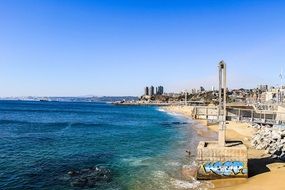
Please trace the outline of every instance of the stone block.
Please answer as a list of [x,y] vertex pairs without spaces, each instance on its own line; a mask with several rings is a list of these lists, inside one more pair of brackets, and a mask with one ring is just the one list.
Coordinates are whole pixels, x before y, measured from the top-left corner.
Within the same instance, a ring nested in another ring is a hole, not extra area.
[[204,180],[208,180],[228,178],[248,178],[248,160],[247,149],[245,145],[238,141],[233,142],[227,142],[225,147],[220,147],[216,141],[209,141],[207,142],[203,141],[198,144],[197,150],[197,155],[196,160],[198,164],[197,179]]

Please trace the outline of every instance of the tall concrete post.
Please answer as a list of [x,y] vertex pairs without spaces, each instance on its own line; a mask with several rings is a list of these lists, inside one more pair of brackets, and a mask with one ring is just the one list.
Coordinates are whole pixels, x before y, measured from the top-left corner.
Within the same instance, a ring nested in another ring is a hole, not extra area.
[[218,108],[219,114],[219,131],[218,142],[220,146],[225,146],[226,140],[225,135],[226,131],[226,100],[227,96],[226,77],[226,64],[222,60],[219,64],[219,110]]
[[185,106],[187,106],[187,90],[185,90]]
[[219,130],[219,137],[218,141],[201,141],[197,148],[197,153],[196,160],[198,164],[197,179],[206,180],[220,179],[231,178],[248,178],[248,160],[247,147],[243,144],[236,144],[235,141],[230,141],[226,142],[225,133],[226,135],[226,95],[227,91],[226,82],[226,65],[222,60],[219,64],[219,104],[218,108],[219,112],[219,123],[220,121]]

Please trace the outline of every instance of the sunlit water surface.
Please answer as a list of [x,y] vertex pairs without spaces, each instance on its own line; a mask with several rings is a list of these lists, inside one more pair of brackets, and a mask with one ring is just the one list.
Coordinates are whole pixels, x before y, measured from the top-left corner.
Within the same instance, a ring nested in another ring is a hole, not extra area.
[[181,174],[181,168],[185,165],[190,164],[193,158],[188,157],[184,150],[189,149],[193,152],[200,138],[192,127],[192,121],[177,115],[168,114],[158,107],[136,106],[118,106],[102,103],[82,103],[47,102],[0,101],[0,189],[82,189],[72,187],[66,176],[69,170],[79,170],[95,166],[102,166],[110,169],[112,177],[109,181],[96,185],[92,189],[146,189],[150,190],[165,189],[191,189],[197,182],[186,181]]

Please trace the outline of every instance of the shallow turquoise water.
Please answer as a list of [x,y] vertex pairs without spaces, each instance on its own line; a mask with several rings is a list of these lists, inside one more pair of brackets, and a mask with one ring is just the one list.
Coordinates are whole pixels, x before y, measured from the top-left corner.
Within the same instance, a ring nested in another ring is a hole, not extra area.
[[177,115],[171,115],[161,111],[158,107],[118,106],[102,103],[82,103],[48,102],[0,101],[0,108],[0,189],[81,189],[72,187],[66,177],[67,172],[71,170],[78,170],[99,165],[110,169],[112,176],[110,181],[97,185],[92,189],[184,189],[185,183],[180,174],[181,166],[191,163],[191,159],[185,153],[186,149],[194,150],[200,137],[196,133],[191,127],[192,121]]

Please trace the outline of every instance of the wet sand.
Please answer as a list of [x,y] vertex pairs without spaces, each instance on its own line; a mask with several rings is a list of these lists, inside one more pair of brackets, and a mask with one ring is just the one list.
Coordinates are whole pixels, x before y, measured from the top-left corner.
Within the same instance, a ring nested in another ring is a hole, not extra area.
[[[270,190],[281,190],[285,189],[285,162],[279,162],[270,158],[263,150],[257,150],[250,146],[250,140],[256,129],[250,127],[248,123],[234,122],[230,121],[227,125],[226,140],[238,140],[242,141],[248,148],[248,153],[249,179],[240,179],[216,180],[210,181],[215,185],[215,189],[230,190]],[[197,124],[194,127],[199,135],[206,137],[213,136],[213,133],[217,134],[218,130],[218,124],[208,125],[205,120],[196,120]],[[187,117],[192,117],[192,108],[183,106],[170,106],[168,107],[163,107],[164,110],[175,113],[183,115]]]

